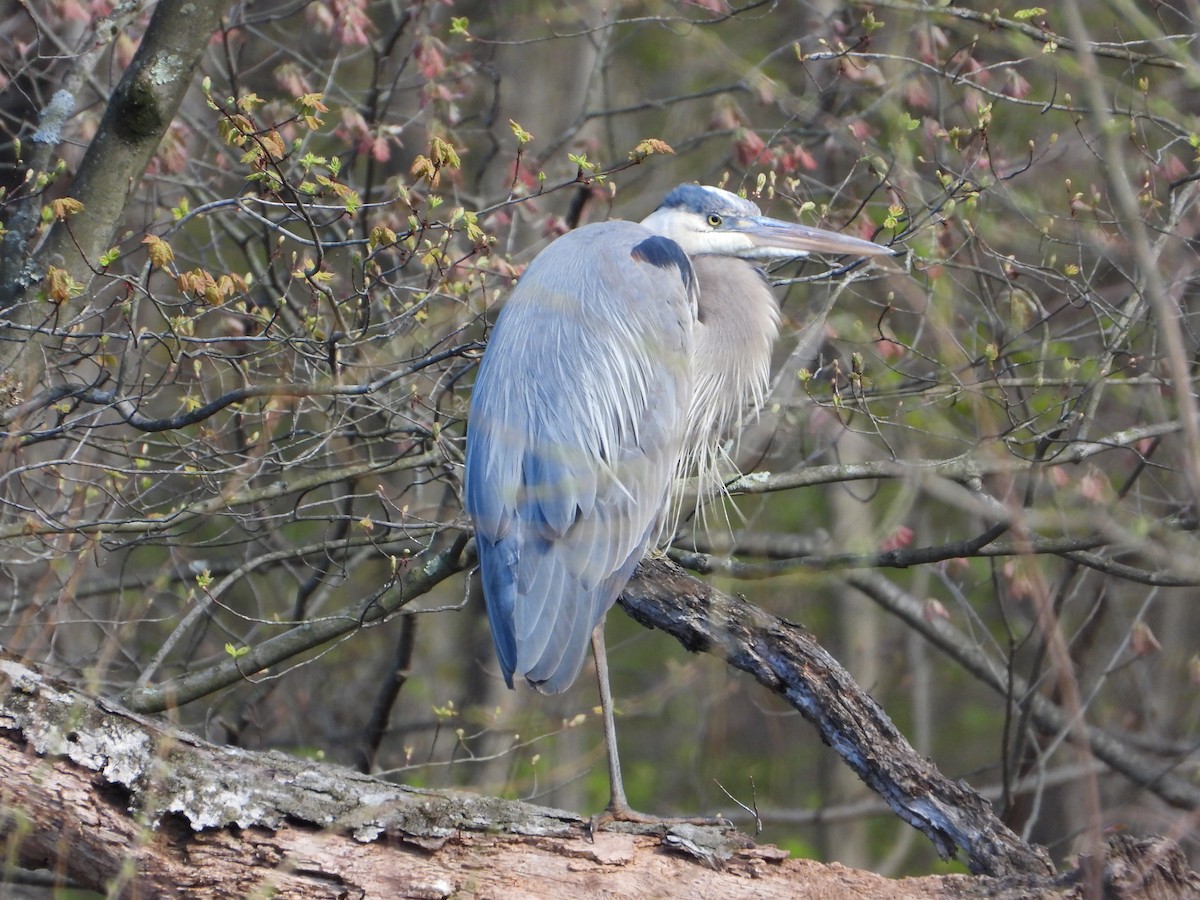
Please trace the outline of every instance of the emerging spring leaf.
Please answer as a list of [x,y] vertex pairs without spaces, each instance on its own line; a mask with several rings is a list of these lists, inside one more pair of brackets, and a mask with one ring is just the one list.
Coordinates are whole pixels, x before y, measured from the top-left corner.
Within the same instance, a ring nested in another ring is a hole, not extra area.
[[448,167],[458,169],[461,165],[459,154],[455,147],[440,137],[434,137],[431,142],[430,149],[430,157],[434,165],[439,168]]
[[46,299],[58,304],[63,302],[80,293],[83,289],[83,285],[76,281],[68,271],[54,266],[49,266],[43,284]]
[[247,136],[252,133],[255,129],[253,124],[249,118],[243,115],[236,114],[231,116],[222,124],[226,124],[231,131],[231,135],[228,139],[230,143],[240,146],[245,142]]
[[533,135],[527,131],[518,123],[514,120],[510,119],[509,124],[520,145],[523,145],[533,140]]
[[283,159],[286,154],[286,145],[278,131],[272,129],[259,138],[268,155],[274,162]]
[[573,154],[575,153],[568,153],[568,160],[577,167],[579,176],[592,175],[599,172],[600,165],[589,160],[585,153]]
[[640,141],[630,154],[630,159],[639,161],[651,155],[658,154],[675,154],[673,148],[665,142],[658,139],[651,138]]
[[311,130],[317,130],[324,124],[318,113],[328,112],[328,108],[323,102],[323,95],[319,93],[306,93],[297,98],[296,103],[300,111],[300,120]]
[[376,226],[370,233],[368,245],[371,252],[380,247],[389,247],[396,243],[397,239],[396,233],[391,229],[385,226]]
[[420,180],[427,180],[431,186],[436,186],[440,178],[439,172],[430,159],[426,156],[422,155],[418,155],[415,159],[410,169],[410,174]]
[[54,218],[60,221],[64,220],[70,216],[81,212],[84,208],[83,204],[75,198],[67,197],[52,200],[50,205]]
[[155,235],[147,235],[142,242],[147,245],[150,259],[153,266],[160,269],[166,268],[174,259],[173,250],[167,242]]
[[238,98],[236,104],[237,108],[246,113],[251,113],[257,106],[261,106],[266,102],[254,92]]

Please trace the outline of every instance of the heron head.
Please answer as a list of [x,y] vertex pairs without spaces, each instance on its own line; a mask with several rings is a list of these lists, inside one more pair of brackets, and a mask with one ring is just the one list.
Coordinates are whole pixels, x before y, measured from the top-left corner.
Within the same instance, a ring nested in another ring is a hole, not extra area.
[[728,191],[709,186],[685,184],[670,191],[656,210],[641,223],[649,229],[673,240],[690,256],[714,255],[756,260],[790,258],[816,253],[859,256],[892,253],[888,248],[863,239],[763,216],[757,205]]

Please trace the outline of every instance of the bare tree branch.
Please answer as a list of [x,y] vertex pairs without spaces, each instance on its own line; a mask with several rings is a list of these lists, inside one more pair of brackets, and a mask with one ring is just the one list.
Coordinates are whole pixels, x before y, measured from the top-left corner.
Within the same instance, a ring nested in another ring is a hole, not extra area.
[[1046,873],[1053,870],[1045,851],[1025,844],[993,816],[989,804],[963,783],[946,780],[927,760],[916,753],[875,702],[856,685],[847,672],[800,628],[727,596],[661,560],[645,560],[621,597],[621,606],[642,624],[668,632],[690,650],[711,652],[754,676],[759,682],[791,703],[817,728],[823,740],[904,820],[927,835],[943,858],[951,858],[961,849],[972,872],[996,875]]
[[[928,615],[925,605],[895,585],[879,572],[847,572],[840,577],[849,585],[861,591],[916,630],[975,677],[1001,695],[1029,703],[1035,724],[1046,733],[1058,735],[1071,728],[1072,718],[1060,707],[1021,678],[1010,673],[1000,661],[987,657],[970,639],[943,617]],[[1175,763],[1166,763],[1135,750],[1124,742],[1095,726],[1083,725],[1080,732],[1096,757],[1138,785],[1177,807],[1190,810],[1200,809],[1200,789],[1186,778],[1174,774]]]
[[461,569],[461,554],[466,541],[464,537],[452,546],[435,553],[425,554],[406,561],[390,581],[372,595],[358,601],[336,614],[309,620],[220,663],[173,680],[160,687],[135,687],[121,696],[121,703],[138,712],[158,712],[173,706],[185,704],[222,688],[246,680],[277,664],[294,659],[308,651],[390,616],[411,600],[428,592],[432,587]]

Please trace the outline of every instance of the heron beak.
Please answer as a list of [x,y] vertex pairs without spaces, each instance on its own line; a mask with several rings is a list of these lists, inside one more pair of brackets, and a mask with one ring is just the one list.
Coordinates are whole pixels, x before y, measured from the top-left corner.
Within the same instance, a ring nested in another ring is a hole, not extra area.
[[866,256],[895,253],[892,249],[857,237],[765,217],[748,217],[739,221],[737,230],[742,232],[751,242],[752,246],[738,255],[745,258],[760,259],[790,258],[815,253],[834,255]]

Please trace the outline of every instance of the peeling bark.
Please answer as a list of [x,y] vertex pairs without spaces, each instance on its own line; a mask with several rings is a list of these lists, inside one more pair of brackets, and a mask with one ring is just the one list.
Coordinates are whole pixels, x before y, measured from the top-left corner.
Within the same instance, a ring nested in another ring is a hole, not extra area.
[[[572,813],[460,792],[417,791],[347,770],[271,753],[254,753],[214,745],[51,680],[19,662],[0,659],[0,830],[9,857],[28,867],[44,867],[87,887],[124,897],[430,898],[588,896],[632,897],[705,896],[772,898],[993,898],[1082,897],[1078,874],[999,878],[949,876],[894,880],[833,865],[791,859],[774,847],[758,847],[732,829],[642,827],[588,836],[586,821]],[[1105,866],[1106,887],[1113,897],[1185,897],[1200,891],[1200,878],[1186,869],[1180,850],[1168,842],[1123,840]]]

